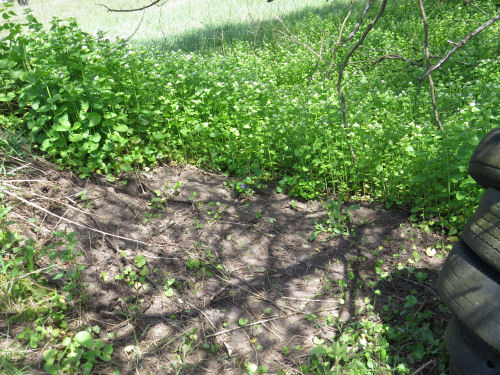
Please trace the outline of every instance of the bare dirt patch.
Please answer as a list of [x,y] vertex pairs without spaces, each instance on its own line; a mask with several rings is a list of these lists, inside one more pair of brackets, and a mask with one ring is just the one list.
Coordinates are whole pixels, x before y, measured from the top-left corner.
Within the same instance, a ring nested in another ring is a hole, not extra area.
[[[360,209],[352,212],[352,236],[329,237],[325,232],[310,242],[316,223],[327,219],[325,205],[320,201],[299,202],[269,189],[249,197],[236,196],[225,176],[205,172],[191,166],[158,168],[148,172],[132,174],[118,182],[110,183],[103,178],[77,179],[69,173],[46,167],[40,182],[17,183],[27,199],[33,198],[51,212],[81,225],[75,225],[28,206],[18,207],[12,212],[19,217],[36,217],[42,225],[21,221],[19,227],[26,236],[41,236],[33,229],[42,227],[51,230],[67,228],[78,233],[87,302],[76,308],[73,324],[81,327],[99,325],[103,339],[112,334],[114,346],[113,361],[97,366],[97,373],[110,373],[110,368],[119,368],[121,374],[243,374],[247,363],[266,366],[268,373],[278,373],[281,369],[294,373],[300,364],[307,362],[310,349],[320,340],[335,337],[341,323],[377,314],[383,318],[386,299],[405,301],[410,292],[417,296],[420,307],[429,306],[436,310],[439,304],[433,283],[444,258],[426,250],[446,241],[441,237],[412,225],[405,211],[386,210],[374,203],[360,203]],[[412,264],[409,271],[428,275],[417,284],[402,273],[395,272],[397,264]],[[33,364],[40,367],[42,350],[33,352]],[[423,373],[437,373],[437,362],[427,367]],[[448,316],[444,311],[439,317],[444,325]],[[380,298],[374,297],[374,290],[380,290]],[[46,198],[35,198],[34,191]],[[333,319],[338,324],[325,324]]]

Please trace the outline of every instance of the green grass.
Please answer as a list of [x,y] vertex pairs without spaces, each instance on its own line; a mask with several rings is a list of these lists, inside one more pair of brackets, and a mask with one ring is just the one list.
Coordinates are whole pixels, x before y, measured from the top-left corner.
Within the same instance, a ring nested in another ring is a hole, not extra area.
[[[168,1],[161,7],[154,6],[142,12],[128,13],[117,13],[107,12],[105,8],[97,4],[104,4],[110,8],[125,9],[137,8],[146,5],[148,0],[132,0],[90,1],[78,0],[74,1],[60,0],[30,0],[30,6],[34,16],[45,25],[49,25],[53,17],[66,18],[75,17],[84,31],[94,34],[101,30],[111,37],[129,38],[137,28],[136,33],[132,36],[131,41],[141,44],[166,44],[172,48],[193,48],[193,35],[205,32],[206,40],[202,43],[209,44],[212,38],[223,38],[225,33],[237,37],[247,37],[249,33],[253,33],[255,29],[240,25],[256,24],[274,19],[278,15],[283,16],[309,9],[323,9],[327,3],[323,0],[282,0],[269,3],[262,0],[209,0],[205,1],[185,0]],[[208,34],[205,30],[211,30]],[[17,10],[22,7],[16,6]]]

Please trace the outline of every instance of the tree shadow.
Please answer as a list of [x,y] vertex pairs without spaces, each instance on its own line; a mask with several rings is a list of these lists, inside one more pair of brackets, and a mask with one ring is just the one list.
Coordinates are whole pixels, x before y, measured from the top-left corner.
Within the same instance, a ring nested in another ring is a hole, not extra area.
[[[279,33],[286,32],[284,27],[278,19],[272,19],[268,20],[249,20],[244,22],[234,23],[230,23],[218,26],[213,26],[209,25],[202,28],[176,35],[170,36],[166,36],[162,39],[148,40],[139,44],[150,45],[167,50],[181,50],[186,52],[203,51],[224,51],[232,45],[241,42],[249,44],[255,49],[261,47],[268,41],[275,39]],[[300,10],[291,12],[282,17],[283,23],[291,30],[295,30],[297,25],[300,25],[306,18],[313,17],[318,17],[322,18],[331,17],[331,14],[338,14],[342,16],[346,11],[346,4],[334,1],[326,4],[320,8],[314,7],[307,7]]]
[[[344,324],[359,320],[370,312],[370,304],[383,322],[397,331],[409,330],[406,318],[427,310],[435,302],[431,282],[437,273],[436,269],[415,266],[414,271],[391,272],[383,282],[377,280],[377,267],[388,267],[396,252],[401,263],[414,256],[411,251],[401,254],[401,248],[416,245],[418,252],[437,239],[405,226],[407,214],[366,205],[356,212],[354,234],[350,237],[319,236],[313,243],[307,239],[316,222],[327,218],[322,204],[297,202],[267,190],[250,198],[238,199],[223,185],[224,177],[204,174],[189,169],[176,173],[157,171],[154,178],[129,179],[128,185],[88,184],[95,190],[95,219],[103,231],[138,236],[151,244],[145,247],[129,241],[111,239],[117,248],[131,251],[130,260],[137,254],[145,254],[151,279],[150,288],[138,290],[118,282],[105,282],[98,277],[104,268],[112,280],[128,263],[99,235],[79,228],[88,268],[85,280],[92,298],[88,308],[89,319],[105,326],[108,331],[119,333],[114,342],[117,363],[123,364],[122,373],[133,374],[136,366],[165,366],[164,371],[171,371],[172,357],[190,349],[182,373],[212,373],[207,369],[238,361],[242,367],[246,361],[267,364],[272,360],[290,364],[307,360],[303,350],[284,355],[283,347],[304,347],[320,330],[326,339],[340,333],[334,326],[326,327],[321,324],[330,314]],[[181,179],[183,188],[178,195],[170,195],[160,217],[152,222],[142,222],[140,212],[167,178],[172,184]],[[173,299],[163,296],[165,282],[175,278]],[[418,301],[406,309],[391,308],[391,303],[399,308],[413,295]],[[134,363],[134,354],[125,352],[139,345],[144,347]],[[225,207],[220,218],[214,220],[213,207]],[[422,316],[423,324],[436,317]],[[374,297],[376,289],[381,290],[382,298]],[[409,344],[407,338],[399,344],[404,348]],[[407,315],[396,316],[397,311],[408,311]],[[193,258],[198,260],[195,266],[188,266]],[[423,280],[416,280],[410,275],[419,275]],[[106,213],[100,209],[107,204]]]

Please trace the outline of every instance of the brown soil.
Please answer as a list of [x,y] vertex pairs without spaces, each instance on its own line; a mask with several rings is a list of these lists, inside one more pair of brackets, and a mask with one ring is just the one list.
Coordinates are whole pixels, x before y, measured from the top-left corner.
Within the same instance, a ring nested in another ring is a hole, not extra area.
[[[224,176],[186,167],[161,167],[149,172],[131,175],[119,182],[109,183],[103,178],[79,179],[66,172],[47,168],[42,176],[48,183],[36,182],[25,186],[26,198],[34,197],[29,193],[35,191],[54,200],[36,201],[56,214],[90,228],[135,240],[127,240],[74,225],[34,209],[28,213],[25,205],[23,216],[37,217],[50,230],[66,228],[77,231],[88,303],[78,308],[72,324],[76,327],[100,326],[103,339],[110,333],[115,336],[112,363],[99,365],[96,373],[110,373],[110,368],[118,367],[122,374],[241,374],[247,362],[265,366],[271,374],[283,369],[291,373],[306,361],[316,338],[330,338],[336,335],[337,325],[325,325],[324,320],[329,314],[340,322],[359,319],[366,315],[365,297],[373,298],[375,289],[381,290],[383,296],[374,308],[383,318],[382,305],[387,296],[403,301],[411,290],[416,290],[421,304],[438,306],[433,284],[443,260],[443,256],[427,256],[425,250],[445,240],[439,236],[409,223],[407,212],[384,209],[375,203],[361,203],[361,208],[352,213],[352,235],[331,237],[321,232],[313,242],[308,240],[317,223],[327,219],[324,203],[318,201],[298,202],[271,189],[246,197],[237,197]],[[149,273],[142,283],[134,285],[115,279],[128,266],[138,272],[133,260],[138,253],[144,255]],[[396,263],[404,263],[418,252],[414,268],[429,275],[428,280],[419,284],[392,272]],[[381,259],[381,270],[393,273],[390,281],[381,282],[373,267]],[[34,232],[35,226],[27,221],[21,226],[25,236],[41,236]],[[166,296],[164,286],[173,278],[173,295]],[[433,363],[423,373],[437,373],[437,363]],[[347,280],[348,288],[339,287],[339,279]],[[159,190],[164,201],[154,201]],[[287,356],[283,350],[285,346],[291,349]],[[40,350],[34,358],[40,360]]]

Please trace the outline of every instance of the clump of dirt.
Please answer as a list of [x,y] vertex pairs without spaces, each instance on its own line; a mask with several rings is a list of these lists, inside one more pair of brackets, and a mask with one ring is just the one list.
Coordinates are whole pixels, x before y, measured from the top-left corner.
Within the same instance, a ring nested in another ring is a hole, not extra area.
[[[119,368],[122,374],[241,374],[247,362],[266,366],[268,373],[295,368],[306,360],[315,340],[332,338],[336,333],[336,325],[318,324],[328,318],[341,322],[357,319],[366,311],[375,289],[381,290],[381,295],[403,300],[411,290],[416,290],[421,303],[438,304],[433,284],[443,259],[425,250],[445,240],[437,234],[419,229],[410,223],[406,212],[384,209],[375,203],[360,203],[360,209],[352,211],[352,232],[350,236],[331,236],[323,231],[312,241],[310,235],[328,218],[324,203],[318,201],[300,202],[269,189],[250,196],[238,196],[229,187],[228,178],[187,165],[162,167],[146,172],[130,174],[114,184],[97,177],[80,180],[65,172],[48,169],[42,178],[49,182],[30,185],[26,198],[34,197],[28,192],[38,189],[38,193],[52,199],[45,207],[59,218],[35,209],[30,212],[49,228],[77,231],[88,303],[79,308],[78,322],[81,326],[100,325],[102,337],[114,336],[114,352],[111,364],[103,364],[96,368],[106,374],[109,366]],[[380,282],[380,274],[391,273],[397,263],[406,264],[409,258],[416,270],[427,274],[428,278],[417,285],[406,278],[395,275]],[[38,236],[27,221],[23,229],[27,236]]]

